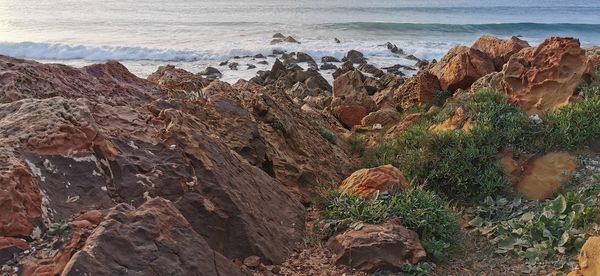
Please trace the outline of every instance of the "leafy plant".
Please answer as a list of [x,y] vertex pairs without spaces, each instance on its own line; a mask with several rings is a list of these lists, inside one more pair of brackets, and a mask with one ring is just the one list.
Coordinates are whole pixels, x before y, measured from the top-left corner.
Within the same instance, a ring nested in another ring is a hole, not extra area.
[[589,230],[597,227],[600,216],[596,194],[590,192],[598,187],[594,187],[576,191],[571,191],[560,195],[553,199],[542,203],[528,202],[518,197],[511,201],[501,198],[495,201],[488,197],[481,206],[470,210],[476,216],[468,223],[481,234],[488,237],[499,248],[496,252],[501,254],[514,253],[526,260],[530,266],[542,263],[550,263],[560,268],[564,266],[583,244]]
[[283,125],[280,121],[275,119],[275,120],[270,121],[269,123],[272,128],[276,130],[284,130],[284,126]]
[[414,276],[424,276],[431,275],[435,267],[435,265],[431,263],[427,262],[420,262],[422,263],[412,264],[406,264],[402,267],[402,271],[405,275]]
[[318,131],[320,135],[332,144],[336,145],[337,143],[335,135],[331,132],[323,128],[320,128]]
[[329,225],[337,230],[351,224],[362,222],[376,224],[383,223],[392,218],[399,218],[404,226],[417,232],[424,244],[430,244],[424,248],[438,261],[446,258],[449,250],[455,239],[459,229],[456,219],[447,208],[443,200],[434,193],[426,190],[421,187],[415,187],[394,195],[382,195],[372,200],[365,200],[355,197],[336,194],[332,194],[323,212],[325,217],[330,220]]
[[365,153],[365,148],[363,139],[359,136],[355,134],[353,134],[348,140],[347,142],[350,152],[357,155],[361,156]]
[[547,150],[575,150],[584,146],[590,139],[600,137],[600,101],[600,95],[596,94],[588,97],[581,102],[567,105],[554,113],[547,114],[546,119],[547,121],[544,136],[544,145]]
[[64,233],[68,228],[68,224],[65,222],[61,222],[57,223],[53,223],[50,227],[47,232],[48,235],[60,235]]

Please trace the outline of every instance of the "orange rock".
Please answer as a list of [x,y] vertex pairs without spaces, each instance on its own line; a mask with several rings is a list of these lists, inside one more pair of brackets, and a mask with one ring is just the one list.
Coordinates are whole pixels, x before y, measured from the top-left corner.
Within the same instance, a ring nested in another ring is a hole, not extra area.
[[435,75],[436,75],[439,80],[441,89],[445,91],[454,91],[460,88],[467,89],[478,79],[490,73],[495,72],[495,65],[488,55],[476,49],[463,46],[459,46],[450,50],[441,60],[431,68],[430,72]]
[[423,114],[421,113],[414,113],[406,116],[397,124],[393,126],[389,129],[386,132],[384,136],[385,139],[391,139],[393,138],[401,132],[407,129],[415,123],[422,118]]
[[339,189],[342,193],[367,198],[371,197],[376,192],[390,192],[395,190],[407,188],[410,184],[398,169],[391,165],[385,165],[379,167],[367,169],[362,169],[355,172],[343,181],[340,185]]
[[75,219],[75,221],[79,221],[83,220],[88,221],[92,224],[95,225],[99,224],[102,220],[103,216],[103,213],[99,210],[90,210],[79,216]]
[[26,250],[30,247],[29,246],[24,240],[15,238],[7,237],[0,237],[0,250],[7,248],[14,247],[18,248],[22,250]]
[[369,111],[374,111],[375,107],[375,102],[368,94],[364,84],[364,75],[357,70],[353,70],[340,76],[334,80],[333,89],[333,97],[331,107],[334,107],[340,105],[361,105]]
[[527,48],[512,56],[503,69],[501,85],[509,96],[510,101],[518,105],[528,114],[540,114],[544,112],[551,111],[568,104],[577,87],[580,83],[583,75],[589,71],[589,63],[584,51],[580,46],[578,39],[553,37],[546,40],[536,48]]
[[543,155],[523,164],[516,160],[512,159],[512,154],[505,154],[502,158],[500,163],[509,179],[519,192],[523,193],[526,198],[534,200],[541,200],[553,197],[558,191],[561,185],[570,178],[570,174],[574,172],[577,166],[575,161],[575,157],[567,153],[561,152],[554,152]]
[[27,276],[48,276],[61,275],[68,262],[82,240],[82,229],[76,229],[73,233],[69,242],[65,245],[53,256],[48,256],[45,258],[27,258],[22,261],[23,270],[22,275]]
[[342,106],[336,106],[333,110],[334,115],[345,127],[350,128],[357,125],[361,125],[361,121],[367,114],[367,110],[364,106],[358,105],[344,105]]
[[442,90],[437,76],[426,71],[422,71],[408,80],[408,81],[401,85],[398,89],[394,91],[393,99],[397,106],[403,109],[406,109],[417,104],[430,104],[434,102],[435,96],[438,91]]
[[590,237],[585,243],[581,249],[578,257],[579,265],[577,269],[569,274],[569,276],[593,276],[600,275],[600,236]]
[[531,47],[528,43],[514,36],[509,39],[504,40],[491,36],[486,35],[479,38],[471,47],[487,54],[493,61],[496,67],[496,70],[502,70],[502,65],[506,63],[512,55],[520,51],[521,49]]

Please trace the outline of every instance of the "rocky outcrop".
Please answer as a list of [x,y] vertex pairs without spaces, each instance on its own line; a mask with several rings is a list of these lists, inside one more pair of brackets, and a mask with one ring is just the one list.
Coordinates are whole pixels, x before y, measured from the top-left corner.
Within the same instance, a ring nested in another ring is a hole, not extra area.
[[376,193],[392,192],[402,190],[409,187],[411,185],[408,181],[398,169],[391,165],[386,165],[368,169],[362,169],[355,172],[343,181],[340,184],[339,190],[344,194],[366,198],[370,198]]
[[460,46],[450,49],[447,54],[437,63],[431,67],[430,72],[439,78],[440,88],[445,91],[454,91],[458,89],[467,89],[477,80],[483,76],[496,71],[493,60],[486,54],[476,49],[463,46]]
[[525,41],[513,36],[511,38],[504,40],[491,36],[486,35],[479,38],[471,47],[484,53],[488,55],[493,61],[495,65],[497,71],[502,70],[502,66],[507,62],[512,55],[516,53],[525,48],[531,47],[526,41]]
[[400,113],[394,109],[390,108],[383,108],[379,110],[370,113],[361,120],[361,125],[365,127],[371,127],[377,124],[382,126],[386,126],[397,121],[400,115]]
[[362,53],[358,51],[354,50],[349,50],[351,51],[348,51],[342,60],[344,62],[348,61],[354,64],[360,64],[368,62],[366,60],[366,59]]
[[568,104],[583,76],[589,69],[585,51],[581,48],[578,40],[571,38],[560,38],[554,37],[546,40],[536,48],[527,48],[512,56],[501,73],[501,87],[509,96],[511,102],[518,105],[528,114],[543,113]]
[[415,264],[425,257],[426,253],[421,244],[417,233],[402,226],[398,220],[391,220],[386,223],[379,225],[363,224],[360,226],[333,237],[327,242],[327,246],[334,254],[333,258],[336,264],[344,264],[360,270],[372,272],[385,269],[390,270],[396,270],[401,269],[404,264]]
[[63,275],[114,275],[126,273],[131,273],[147,275],[195,275],[199,273],[209,275],[242,275],[238,268],[224,256],[210,248],[205,239],[196,232],[177,209],[173,203],[161,198],[155,198],[148,201],[136,209],[129,205],[121,204],[112,209],[102,222],[87,239],[81,250],[74,254],[64,269]]
[[436,93],[439,93],[442,89],[436,76],[426,71],[421,71],[421,72],[409,79],[396,90],[393,93],[393,106],[402,109],[406,109],[414,105],[423,104],[430,104],[434,103]]
[[364,83],[364,77],[359,71],[355,70],[340,76],[334,80],[333,91],[333,97],[331,105],[334,116],[336,116],[345,127],[350,128],[361,123],[361,121],[367,114],[375,109],[375,101],[369,96]]

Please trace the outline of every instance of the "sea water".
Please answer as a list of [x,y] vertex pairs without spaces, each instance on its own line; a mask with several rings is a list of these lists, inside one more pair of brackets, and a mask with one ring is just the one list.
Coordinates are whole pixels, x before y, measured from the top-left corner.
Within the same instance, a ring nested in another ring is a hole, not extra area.
[[[207,66],[215,66],[224,73],[224,80],[232,82],[240,78],[247,79],[255,75],[257,70],[267,70],[271,65],[261,65],[251,58],[233,60],[233,56],[269,55],[273,50],[304,51],[318,60],[323,56],[328,55],[340,58],[350,49],[361,50],[376,66],[387,66],[395,64],[414,65],[414,61],[393,54],[382,45],[389,41],[420,59],[438,59],[451,47],[461,44],[470,45],[481,35],[490,34],[503,38],[520,36],[535,46],[549,36],[577,36],[584,46],[600,45],[600,0],[498,0],[494,1],[472,0],[197,0],[160,1],[92,0],[0,0],[0,54],[38,60],[42,62],[56,62],[80,66],[112,59],[121,61],[135,74],[145,77],[161,65],[172,64],[197,73]],[[301,44],[270,44],[272,35],[278,32],[295,37]],[[225,66],[217,66],[221,61],[230,60],[240,63],[239,70],[234,71]],[[246,64],[258,65],[256,69],[247,69]],[[334,42],[334,38],[341,40],[339,44]]]

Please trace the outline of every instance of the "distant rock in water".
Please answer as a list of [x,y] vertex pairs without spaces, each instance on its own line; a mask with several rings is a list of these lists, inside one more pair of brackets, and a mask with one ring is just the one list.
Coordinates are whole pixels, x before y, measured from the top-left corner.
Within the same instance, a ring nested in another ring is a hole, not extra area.
[[231,63],[229,63],[228,67],[232,70],[238,70],[239,63],[235,62]]
[[206,78],[215,79],[220,78],[222,77],[222,73],[217,69],[213,67],[207,67],[207,68],[199,73],[199,74],[208,77]]
[[324,56],[321,58],[321,62],[325,63],[328,62],[341,62],[338,59],[332,56]]
[[284,35],[280,33],[277,33],[273,35],[272,38],[284,39],[285,37]]
[[325,62],[326,63],[322,63],[320,67],[321,70],[334,70],[339,68],[334,64],[329,63]]
[[282,40],[285,42],[292,43],[296,43],[300,44],[300,42],[299,42],[294,38],[291,36],[289,36],[284,39]]
[[361,52],[355,50],[351,50],[349,51],[348,51],[342,60],[343,61],[349,61],[354,64],[359,64],[368,62],[365,60],[367,60]]
[[387,43],[383,45],[386,46],[388,50],[390,50],[392,53],[397,54],[403,55],[404,53],[404,51],[396,46],[397,45],[390,43],[392,42],[387,42]]
[[334,42],[339,44],[340,43],[342,42],[337,38],[334,38]]

